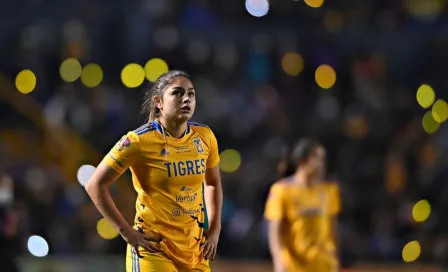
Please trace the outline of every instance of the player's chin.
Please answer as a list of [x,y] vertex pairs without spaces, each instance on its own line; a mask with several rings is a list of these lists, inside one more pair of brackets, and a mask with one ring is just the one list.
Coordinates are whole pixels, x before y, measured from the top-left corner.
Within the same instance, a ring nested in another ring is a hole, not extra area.
[[177,117],[179,121],[185,121],[185,122],[187,121],[192,117],[193,113],[191,112],[183,112],[179,113]]

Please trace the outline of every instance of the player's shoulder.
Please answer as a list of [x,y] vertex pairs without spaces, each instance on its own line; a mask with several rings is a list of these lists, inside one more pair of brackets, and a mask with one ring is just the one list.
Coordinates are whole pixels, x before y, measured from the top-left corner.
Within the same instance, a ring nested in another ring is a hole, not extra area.
[[325,189],[329,191],[338,191],[339,189],[339,185],[337,181],[332,179],[328,180],[326,180],[320,184],[325,188],[323,189]]
[[289,189],[292,185],[293,187],[293,181],[292,177],[286,177],[277,181],[273,184],[271,186],[271,190],[275,190],[284,191]]
[[136,129],[135,129],[131,132],[140,137],[143,135],[147,134],[151,132],[156,131],[157,128],[156,127],[154,123],[155,122],[150,122],[141,126]]
[[140,142],[142,138],[146,138],[147,136],[151,136],[152,134],[151,132],[155,131],[156,129],[152,123],[148,123],[141,126],[136,129],[129,131],[120,139],[120,142],[128,144],[129,143],[136,143]]
[[127,135],[131,140],[141,142],[144,138],[145,140],[153,138],[157,128],[154,122],[149,122],[131,131],[129,131]]
[[200,123],[193,121],[188,121],[188,124],[191,130],[195,132],[203,135],[206,136],[210,135],[212,132],[212,131],[208,125],[201,123]]
[[282,178],[284,179],[281,179],[272,184],[270,188],[267,200],[269,201],[277,199],[281,199],[285,197],[287,194],[289,187],[289,186],[291,183],[291,179],[287,178]]
[[188,125],[193,128],[195,129],[199,129],[210,130],[209,126],[205,124],[194,121],[188,121]]

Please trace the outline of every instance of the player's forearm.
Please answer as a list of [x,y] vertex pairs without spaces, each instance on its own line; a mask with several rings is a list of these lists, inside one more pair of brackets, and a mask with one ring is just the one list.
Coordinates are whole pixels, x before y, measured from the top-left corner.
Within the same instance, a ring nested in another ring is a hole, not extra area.
[[127,222],[116,206],[113,200],[107,185],[103,185],[92,182],[88,182],[90,183],[86,186],[86,190],[95,205],[99,211],[120,233],[131,228],[131,227]]
[[271,256],[273,261],[274,271],[277,272],[281,272],[285,271],[285,269],[283,261],[280,254],[281,250],[281,246],[279,237],[273,237],[271,236],[269,240],[269,245]]
[[272,220],[270,221],[269,222],[269,231],[268,235],[269,239],[268,239],[271,256],[273,261],[274,269],[275,272],[285,271],[285,267],[283,261],[281,257],[281,253],[283,245],[282,246],[281,232],[283,228],[282,221],[280,220]]
[[205,198],[207,209],[207,213],[209,220],[209,228],[212,230],[221,230],[221,219],[223,199],[223,192],[222,187],[220,183],[214,185],[205,185]]

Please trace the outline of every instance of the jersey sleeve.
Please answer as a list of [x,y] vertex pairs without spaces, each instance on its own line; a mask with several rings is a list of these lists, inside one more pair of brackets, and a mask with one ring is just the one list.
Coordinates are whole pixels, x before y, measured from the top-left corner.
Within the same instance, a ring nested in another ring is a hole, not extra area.
[[213,132],[210,129],[210,137],[209,154],[206,165],[207,168],[212,168],[218,165],[220,161],[218,145],[217,140]]
[[264,215],[265,219],[270,220],[278,220],[285,219],[286,217],[286,210],[285,203],[284,190],[282,186],[278,184],[274,184],[271,188],[266,202]]
[[333,183],[329,185],[329,205],[328,210],[331,216],[336,216],[340,213],[341,207],[340,192],[339,187],[337,184]]
[[112,168],[119,173],[123,173],[131,166],[136,163],[140,155],[140,143],[138,135],[134,132],[129,132],[121,138],[109,152],[103,160]]

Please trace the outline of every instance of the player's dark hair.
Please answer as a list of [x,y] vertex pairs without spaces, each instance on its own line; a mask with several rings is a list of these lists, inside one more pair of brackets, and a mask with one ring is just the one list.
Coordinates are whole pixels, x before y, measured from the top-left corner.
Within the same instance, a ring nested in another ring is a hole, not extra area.
[[153,121],[159,117],[161,113],[159,108],[155,105],[153,100],[154,96],[158,96],[162,97],[165,90],[167,86],[171,83],[174,78],[179,77],[185,77],[191,79],[190,75],[183,71],[177,70],[171,70],[161,75],[154,83],[145,93],[144,97],[144,101],[142,107],[142,114],[149,114],[149,121]]
[[283,167],[283,172],[279,173],[281,178],[287,177],[293,175],[296,171],[300,164],[305,163],[309,158],[314,150],[321,145],[319,141],[313,138],[304,138],[299,140],[288,150],[284,156],[282,163],[284,163],[286,167]]

